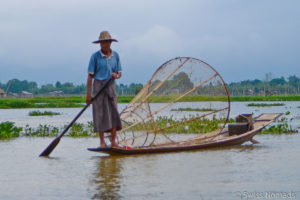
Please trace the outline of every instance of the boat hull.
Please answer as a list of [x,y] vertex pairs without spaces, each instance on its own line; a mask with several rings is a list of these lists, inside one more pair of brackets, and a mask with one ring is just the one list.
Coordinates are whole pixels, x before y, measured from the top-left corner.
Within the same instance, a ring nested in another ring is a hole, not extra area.
[[279,117],[281,114],[276,113],[274,114],[263,114],[256,118],[254,125],[254,129],[245,133],[239,135],[229,136],[227,132],[221,134],[223,135],[216,135],[215,138],[210,141],[205,141],[198,144],[178,146],[178,145],[161,146],[137,148],[125,148],[127,147],[117,148],[112,147],[104,148],[98,148],[100,149],[95,148],[93,149],[91,148],[87,150],[98,152],[101,152],[111,154],[122,154],[126,155],[139,154],[162,153],[175,152],[202,149],[221,147],[237,145],[243,144],[245,142],[250,141],[257,134],[266,126]]

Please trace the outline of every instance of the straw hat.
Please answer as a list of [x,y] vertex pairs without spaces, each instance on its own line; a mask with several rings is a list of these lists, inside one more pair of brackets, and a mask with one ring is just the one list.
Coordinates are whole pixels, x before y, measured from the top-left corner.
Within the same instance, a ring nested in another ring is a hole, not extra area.
[[114,39],[112,39],[112,38],[108,31],[102,31],[100,34],[100,35],[98,40],[93,42],[94,43],[100,43],[102,41],[111,41],[118,42],[118,40]]

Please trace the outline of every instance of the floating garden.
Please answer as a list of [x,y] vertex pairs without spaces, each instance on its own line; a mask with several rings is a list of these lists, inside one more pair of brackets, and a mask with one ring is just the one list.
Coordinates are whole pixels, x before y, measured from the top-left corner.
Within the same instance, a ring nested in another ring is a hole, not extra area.
[[207,108],[179,108],[177,109],[171,109],[171,111],[187,111],[187,112],[191,111],[200,112],[204,112],[215,111],[215,109]]
[[286,104],[280,103],[273,103],[269,104],[265,103],[251,103],[246,105],[249,107],[266,107],[279,106],[283,106]]
[[61,114],[57,112],[47,111],[42,112],[40,111],[32,111],[27,115],[32,116],[48,116],[59,115]]

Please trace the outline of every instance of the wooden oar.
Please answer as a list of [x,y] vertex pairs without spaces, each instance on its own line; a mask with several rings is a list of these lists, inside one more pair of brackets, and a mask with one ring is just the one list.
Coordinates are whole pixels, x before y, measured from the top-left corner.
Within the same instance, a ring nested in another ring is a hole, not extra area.
[[[40,155],[41,156],[48,156],[54,149],[60,141],[60,140],[73,124],[81,115],[89,106],[91,104],[87,104],[78,114],[71,122],[67,127],[57,138],[52,141],[49,145]],[[109,80],[105,82],[105,84],[101,87],[97,93],[92,99],[93,102],[97,97],[104,89],[112,80],[113,79],[109,79]]]

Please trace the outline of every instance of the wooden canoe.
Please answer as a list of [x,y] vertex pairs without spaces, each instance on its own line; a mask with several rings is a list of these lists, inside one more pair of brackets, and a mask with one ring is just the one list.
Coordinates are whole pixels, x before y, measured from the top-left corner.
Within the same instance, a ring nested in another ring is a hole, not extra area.
[[110,147],[104,148],[89,148],[88,150],[96,152],[101,152],[111,154],[135,154],[158,153],[184,151],[200,149],[207,148],[229,146],[234,145],[238,145],[248,141],[252,141],[253,142],[252,138],[264,128],[268,125],[283,114],[277,113],[271,113],[269,114],[262,114],[254,119],[253,129],[249,131],[242,134],[230,136],[228,130],[229,129],[225,129],[221,132],[217,132],[217,131],[198,136],[173,143],[166,144],[148,147],[129,148],[125,147],[115,148]]

